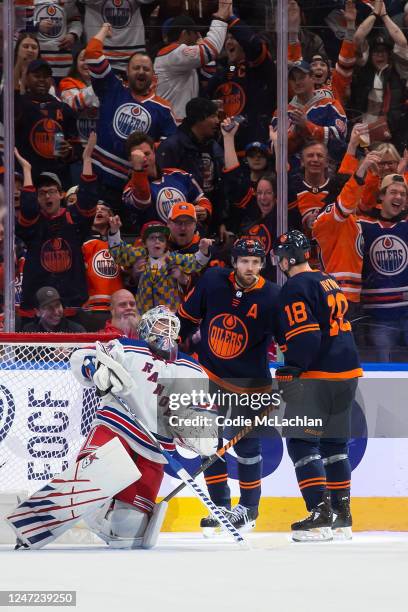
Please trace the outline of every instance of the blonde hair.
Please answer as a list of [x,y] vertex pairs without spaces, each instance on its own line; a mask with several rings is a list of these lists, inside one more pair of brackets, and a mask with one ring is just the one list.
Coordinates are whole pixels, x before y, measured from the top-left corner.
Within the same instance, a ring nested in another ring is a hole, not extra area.
[[390,155],[398,162],[402,159],[396,148],[393,144],[389,143],[381,143],[373,149],[376,152],[382,156],[388,154]]

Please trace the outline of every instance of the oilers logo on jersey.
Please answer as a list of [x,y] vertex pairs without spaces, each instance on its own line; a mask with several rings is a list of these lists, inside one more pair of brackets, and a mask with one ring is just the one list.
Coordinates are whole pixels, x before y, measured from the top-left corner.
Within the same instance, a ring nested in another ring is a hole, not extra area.
[[108,249],[99,250],[93,257],[92,262],[93,271],[96,275],[105,278],[114,278],[118,275],[119,269]]
[[145,108],[135,103],[127,103],[118,107],[113,118],[113,127],[117,135],[124,140],[131,134],[136,131],[140,131],[145,133],[149,131],[151,124],[151,116]]
[[47,19],[52,21],[52,25],[51,29],[43,32],[41,32],[41,36],[51,39],[60,37],[62,35],[65,25],[65,20],[64,11],[63,7],[56,4],[52,4],[48,5],[43,5],[38,8],[38,10],[35,10],[34,17],[35,21],[39,22],[42,20]]
[[371,246],[369,253],[370,260],[373,267],[376,272],[390,276],[398,274],[406,267],[408,260],[408,249],[407,245],[400,237],[393,235],[383,235],[374,240]]
[[103,18],[105,22],[109,22],[114,29],[123,29],[129,25],[132,17],[132,9],[129,0],[106,0],[103,6],[102,11]]
[[172,187],[167,187],[160,190],[157,196],[156,205],[157,211],[162,221],[167,222],[169,214],[172,208],[175,203],[187,201],[184,195],[180,190]]
[[248,329],[239,317],[227,313],[223,313],[216,316],[210,321],[208,338],[210,351],[217,357],[223,359],[233,359],[242,354],[246,347],[248,342]]

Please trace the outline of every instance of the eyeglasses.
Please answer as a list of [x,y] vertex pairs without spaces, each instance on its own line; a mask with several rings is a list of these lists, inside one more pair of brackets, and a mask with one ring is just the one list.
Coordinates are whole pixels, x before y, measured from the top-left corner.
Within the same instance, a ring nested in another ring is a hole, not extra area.
[[38,197],[42,197],[53,196],[57,195],[59,192],[59,190],[55,188],[50,188],[52,189],[44,190],[42,189],[38,190],[38,194],[37,192]]

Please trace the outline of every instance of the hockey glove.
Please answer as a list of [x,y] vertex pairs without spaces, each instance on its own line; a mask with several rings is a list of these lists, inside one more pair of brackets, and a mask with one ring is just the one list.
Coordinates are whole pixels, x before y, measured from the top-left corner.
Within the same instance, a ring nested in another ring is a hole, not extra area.
[[[214,410],[208,410],[196,407],[186,407],[180,413],[178,412],[172,415],[172,422],[167,424],[167,429],[169,433],[179,445],[189,449],[201,456],[210,456],[217,451],[218,443],[218,426],[216,418],[217,414]],[[191,425],[187,423],[195,423]]]
[[117,394],[125,395],[135,390],[135,385],[133,379],[124,367],[115,359],[111,355],[107,354],[102,350],[102,346],[96,342],[96,371],[93,377],[93,381],[102,396],[110,392]]
[[280,395],[285,403],[296,403],[302,400],[303,393],[303,384],[301,379],[299,378],[302,372],[302,369],[292,366],[281,366],[276,369],[275,375],[278,385]]

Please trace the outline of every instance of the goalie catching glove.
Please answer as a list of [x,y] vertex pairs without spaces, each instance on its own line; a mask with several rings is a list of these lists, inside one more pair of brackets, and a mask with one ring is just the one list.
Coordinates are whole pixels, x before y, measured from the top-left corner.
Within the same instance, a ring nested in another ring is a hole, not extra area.
[[299,402],[302,398],[303,394],[303,384],[300,378],[302,371],[300,368],[293,366],[281,366],[276,369],[275,375],[278,385],[279,392],[285,403]]
[[124,360],[124,351],[121,343],[112,343],[109,347],[109,354],[105,351],[103,346],[98,341],[96,344],[96,351],[95,372],[92,377],[94,383],[101,395],[105,395],[111,392],[115,394],[126,395],[135,390],[135,385],[132,378],[120,362]]
[[218,426],[216,420],[217,413],[213,411],[204,409],[188,407],[183,409],[181,412],[177,411],[170,415],[167,430],[178,444],[191,450],[201,456],[210,456],[217,451],[218,443]]

